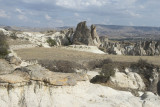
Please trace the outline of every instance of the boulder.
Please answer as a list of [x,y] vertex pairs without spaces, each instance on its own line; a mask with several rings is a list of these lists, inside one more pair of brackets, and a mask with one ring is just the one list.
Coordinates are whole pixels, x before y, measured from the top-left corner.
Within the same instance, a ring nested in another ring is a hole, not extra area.
[[126,73],[116,71],[115,75],[114,77],[110,77],[109,83],[110,83],[114,86],[118,88],[124,89],[122,88],[126,89],[130,89],[143,90],[145,89],[145,85],[142,79],[139,74],[131,72],[128,71],[130,70],[125,69],[127,70]]

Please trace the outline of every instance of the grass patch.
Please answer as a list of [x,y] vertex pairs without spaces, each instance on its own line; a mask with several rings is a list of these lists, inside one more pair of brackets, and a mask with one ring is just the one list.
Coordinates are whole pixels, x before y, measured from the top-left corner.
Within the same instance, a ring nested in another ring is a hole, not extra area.
[[6,37],[3,32],[0,32],[0,58],[4,58],[7,54],[8,55],[9,52],[8,51],[9,46],[8,45]]
[[83,69],[82,65],[78,64],[74,62],[67,61],[63,60],[56,61],[46,60],[40,60],[39,63],[44,67],[50,70],[50,71],[57,72],[68,73],[72,73],[76,72],[76,69]]
[[52,47],[53,46],[57,45],[55,40],[53,40],[50,36],[47,41],[48,44],[50,44],[48,45]]

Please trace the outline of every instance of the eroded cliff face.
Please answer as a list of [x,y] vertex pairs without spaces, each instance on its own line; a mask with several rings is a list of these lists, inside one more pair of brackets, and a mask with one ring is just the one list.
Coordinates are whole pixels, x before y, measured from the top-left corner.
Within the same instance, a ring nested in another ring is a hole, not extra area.
[[109,38],[105,37],[100,37],[101,42],[101,44],[102,42],[101,47],[103,47],[106,53],[118,55],[126,55],[141,56],[151,56],[160,55],[160,42],[158,41],[146,41],[140,42],[128,43],[118,42],[114,42],[107,39]]
[[[94,84],[90,83],[88,77],[92,77],[98,74],[96,70],[96,72],[92,71],[86,74],[82,72],[72,73],[59,73],[50,71],[44,68],[37,64],[27,65],[22,67],[18,67],[17,66],[15,70],[7,61],[1,59],[0,62],[0,101],[1,107],[65,107],[69,107],[73,106],[80,107],[85,106],[90,107],[97,106],[108,107],[112,107],[119,106],[119,104],[130,107],[145,107],[149,106],[154,107],[159,106],[160,102],[160,97],[150,92],[137,92],[138,96],[136,97],[128,91],[118,91],[106,86],[103,86],[98,84]],[[115,77],[112,77],[111,82],[119,87],[124,88],[131,88],[139,90],[143,90],[145,86],[144,85],[143,81],[139,75],[135,73],[127,72],[128,74],[117,72]],[[117,81],[117,79],[123,80],[125,81]],[[156,73],[152,78],[155,78]],[[9,69],[5,69],[6,66]]]
[[9,84],[8,88],[1,84],[0,89],[0,101],[1,107],[65,107],[70,107],[74,106],[79,107],[85,106],[90,107],[97,106],[106,107],[116,107],[120,105],[131,107],[159,107],[160,101],[160,97],[157,96],[150,92],[143,93],[139,92],[140,97],[135,97],[134,95],[129,92],[125,91],[118,91],[108,87],[96,84],[92,84],[88,81],[80,82],[78,82],[78,84],[74,86],[56,86],[45,84],[43,83],[45,82],[35,81],[31,81],[28,83],[24,82],[13,84]]

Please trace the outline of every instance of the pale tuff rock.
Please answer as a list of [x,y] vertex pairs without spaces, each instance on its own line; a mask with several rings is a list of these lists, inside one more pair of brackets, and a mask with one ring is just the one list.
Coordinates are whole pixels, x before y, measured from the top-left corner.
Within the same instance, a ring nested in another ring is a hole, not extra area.
[[[13,84],[23,82],[29,82],[30,80],[39,81],[50,84],[50,85],[61,86],[70,85],[74,85],[78,82],[76,81],[86,81],[88,78],[86,74],[78,73],[63,73],[53,72],[46,69],[37,64],[38,65],[32,65],[25,67],[17,68],[17,69],[13,71],[8,65],[7,62],[1,61],[1,66],[0,66],[2,69],[0,77],[0,83],[11,83]],[[4,70],[3,65],[8,67],[8,69]],[[3,64],[4,62],[5,64],[5,65]]]
[[[25,48],[31,48],[39,46],[42,46],[48,48],[50,47],[48,43],[47,42],[48,38],[53,38],[51,39],[55,40],[57,46],[66,45],[71,44],[71,43],[73,36],[73,28],[72,30],[71,28],[60,32],[54,32],[47,34],[47,33],[45,34],[37,32],[26,32],[16,33],[16,37],[20,38],[22,40],[27,40],[31,42],[31,44],[17,45],[10,46],[11,49],[15,50]],[[3,29],[0,29],[5,35],[10,36],[11,36],[12,31],[11,33],[11,31],[7,31]]]
[[106,50],[107,50],[106,52],[110,54],[123,55],[129,55],[144,56],[149,56],[160,55],[160,42],[158,41],[159,42],[155,41],[147,41],[139,42],[132,44],[128,45],[130,44],[121,43],[123,42],[118,42],[108,41],[105,37],[101,37],[100,39],[102,44],[101,47],[102,47]]
[[125,69],[127,70],[126,73],[121,72],[117,72],[116,70],[115,75],[116,76],[111,77],[109,81],[110,83],[119,88],[131,89],[144,90],[145,90],[145,85],[142,79],[139,74],[131,72],[128,71],[130,70]]
[[79,51],[90,52],[100,54],[105,54],[103,51],[99,50],[97,46],[93,46],[79,45],[70,45],[63,48],[68,49]]
[[93,40],[93,44],[94,44],[99,47],[101,44],[99,37],[96,31],[96,26],[95,25],[91,25],[91,35]]
[[158,83],[160,79],[159,76],[159,74],[156,69],[153,69],[153,71],[151,77],[149,78],[150,82],[149,91],[154,92],[152,93],[157,93],[158,91]]
[[4,74],[8,74],[13,72],[14,70],[14,69],[6,60],[2,59],[0,59],[0,75]]
[[12,33],[9,31],[4,30],[6,29],[1,28],[0,27],[0,31],[1,31],[6,35],[10,35]]
[[101,36],[100,39],[101,43],[101,47],[106,47],[106,49],[109,43],[109,41],[108,37],[105,36]]
[[151,93],[146,93],[146,98],[142,99],[144,95],[140,97],[136,97],[134,96],[129,92],[122,91],[118,91],[108,87],[96,84],[92,84],[87,81],[83,82],[79,82],[78,84],[74,86],[70,86],[56,87],[34,81],[31,81],[30,84],[15,85],[12,87],[5,88],[3,87],[0,88],[0,101],[1,107],[64,107],[65,104],[65,107],[80,107],[84,106],[91,107],[99,107],[97,106],[106,107],[117,107],[121,106],[128,107],[159,107],[160,103],[160,98],[157,96]]
[[96,28],[93,24],[91,27],[91,31],[90,28],[89,30],[86,24],[86,21],[82,22],[80,22],[77,26],[77,27],[73,36],[73,44],[82,44],[94,46],[98,46],[99,47],[101,43],[99,39],[99,37],[96,32]]
[[23,72],[18,70],[16,71],[15,71],[12,73],[5,75],[0,75],[0,82],[3,83],[15,84],[16,83],[28,82],[30,79],[30,77],[27,72]]

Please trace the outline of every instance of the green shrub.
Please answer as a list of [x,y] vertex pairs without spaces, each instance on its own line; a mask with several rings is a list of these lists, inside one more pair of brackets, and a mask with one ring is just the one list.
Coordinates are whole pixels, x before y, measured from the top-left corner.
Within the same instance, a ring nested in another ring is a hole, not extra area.
[[114,69],[115,67],[113,63],[111,63],[103,65],[102,69],[100,73],[101,76],[103,76],[108,79],[111,77],[109,76],[114,76],[115,74],[115,70]]
[[16,32],[12,32],[10,36],[11,38],[15,40],[16,39],[18,38],[16,34]]
[[4,58],[8,53],[8,46],[6,37],[3,32],[0,32],[0,58]]
[[99,74],[101,75],[97,75],[90,80],[91,83],[106,83],[110,78],[110,76],[114,76],[115,74],[115,72],[114,67],[115,69],[114,63],[111,63],[103,65],[101,72]]
[[56,41],[49,37],[47,41],[47,42],[49,45],[50,46],[55,46],[56,45]]
[[99,51],[100,50],[106,53],[107,52],[106,48],[102,47],[99,47]]

